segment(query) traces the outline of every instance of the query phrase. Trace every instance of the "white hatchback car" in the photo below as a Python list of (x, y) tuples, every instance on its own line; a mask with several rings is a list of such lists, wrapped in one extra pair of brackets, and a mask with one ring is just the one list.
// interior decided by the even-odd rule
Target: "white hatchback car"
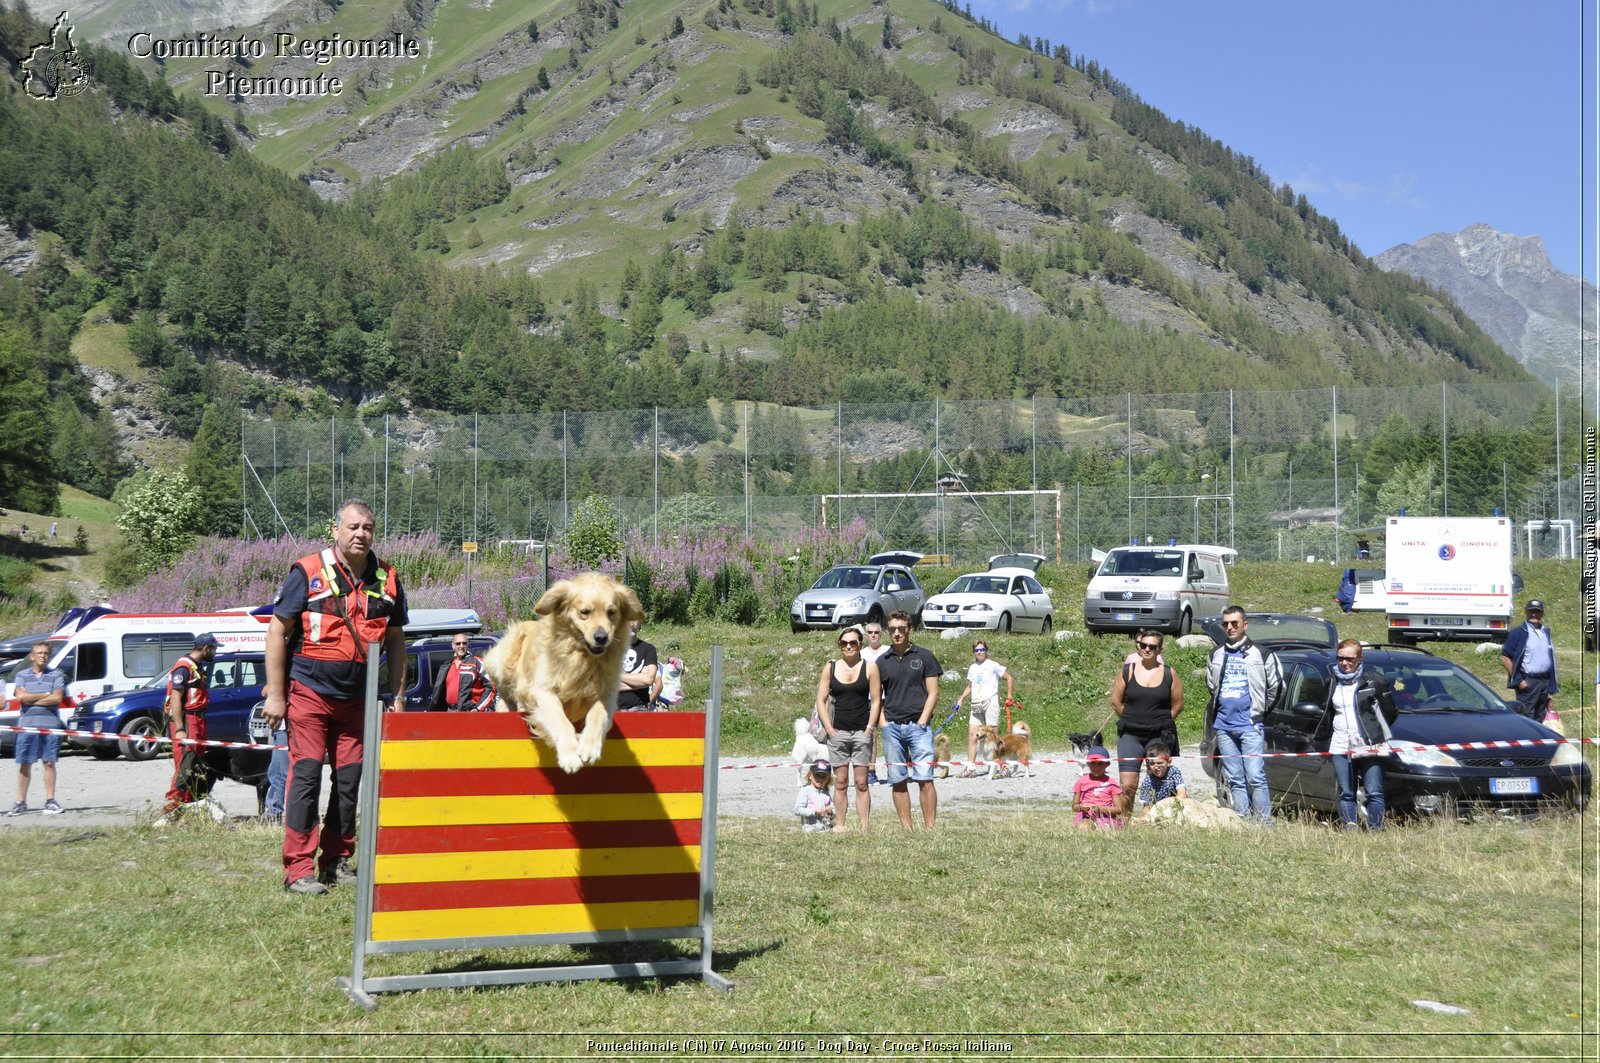
[(926, 602), (921, 615), (922, 627), (933, 630), (956, 629), (991, 630), (1002, 633), (1014, 630), (1047, 633), (1053, 629), (1053, 604), (1048, 591), (1039, 582), (1035, 574), (1044, 557), (1033, 554), (1005, 554), (992, 557), (988, 571), (962, 575)]

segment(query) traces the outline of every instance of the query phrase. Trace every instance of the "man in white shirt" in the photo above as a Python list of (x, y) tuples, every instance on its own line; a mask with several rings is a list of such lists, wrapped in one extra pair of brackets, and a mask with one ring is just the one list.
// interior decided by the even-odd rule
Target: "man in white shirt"
[[(860, 653), (864, 661), (873, 662), (889, 651), (889, 647), (882, 644), (883, 627), (882, 622), (868, 620), (861, 629), (864, 636), (864, 643)], [(880, 777), (877, 772), (879, 737), (876, 728), (871, 735), (872, 746), (869, 763), (868, 785), (877, 785)], [(887, 781), (887, 766), (885, 766), (884, 781)]]
[(1014, 684), (1012, 676), (1004, 665), (989, 658), (986, 641), (981, 639), (973, 644), (974, 663), (969, 666), (966, 685), (957, 699), (955, 707), (958, 712), (964, 700), (971, 696), (971, 719), (968, 732), (968, 764), (959, 777), (967, 779), (979, 774), (976, 756), (976, 744), (978, 729), (985, 724), (998, 728), (1000, 719), (999, 682), (1003, 679), (1006, 686), (1006, 705), (1012, 704), (1014, 697)]

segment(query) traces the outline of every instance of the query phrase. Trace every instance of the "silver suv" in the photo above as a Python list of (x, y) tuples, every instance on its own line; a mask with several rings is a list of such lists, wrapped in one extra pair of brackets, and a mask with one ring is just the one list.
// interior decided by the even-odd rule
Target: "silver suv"
[(881, 623), (895, 611), (905, 612), (915, 625), (920, 615), (926, 596), (911, 568), (923, 555), (905, 550), (874, 554), (864, 565), (841, 565), (830, 569), (809, 589), (796, 597), (791, 606), (791, 631), (796, 632), (813, 629), (838, 628), (861, 622)]

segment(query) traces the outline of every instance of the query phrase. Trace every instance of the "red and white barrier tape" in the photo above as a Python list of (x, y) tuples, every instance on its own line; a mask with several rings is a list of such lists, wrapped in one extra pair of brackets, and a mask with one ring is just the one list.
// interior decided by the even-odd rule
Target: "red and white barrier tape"
[[(1507, 749), (1567, 745), (1600, 745), (1600, 737), (1491, 741), (1398, 746), (1389, 744), (1389, 752), (1502, 750)], [(116, 733), (95, 732), (63, 728), (32, 727), (9, 725), (0, 729), (20, 733), (53, 734), (110, 741), (125, 739), (171, 745), (173, 740), (165, 735), (129, 736)], [(181, 745), (210, 748), (241, 748), (271, 751), (273, 746), (244, 742), (183, 739)], [(1240, 758), (1283, 759), (1327, 757), (1328, 752), (1313, 751), (1249, 754), (1240, 754)], [(747, 770), (797, 767), (793, 761), (745, 765), (721, 765), (721, 770)], [(1086, 758), (1067, 757), (1063, 758), (1033, 758), (1029, 765), (1087, 764)], [(954, 759), (940, 762), (956, 766), (967, 765), (966, 761)], [(973, 762), (971, 767), (987, 766), (987, 762)], [(1119, 759), (1113, 751), (1110, 758), (1113, 762)]]
[[(17, 725), (11, 725), (0, 728), (5, 731), (90, 738), (108, 741), (126, 740), (171, 745), (174, 740), (166, 735), (126, 735), (118, 733), (97, 732), (63, 728), (30, 727)], [(218, 748), (238, 748), (257, 749), (270, 752), (273, 746), (233, 741), (203, 741), (184, 739), (180, 744), (187, 746)]]

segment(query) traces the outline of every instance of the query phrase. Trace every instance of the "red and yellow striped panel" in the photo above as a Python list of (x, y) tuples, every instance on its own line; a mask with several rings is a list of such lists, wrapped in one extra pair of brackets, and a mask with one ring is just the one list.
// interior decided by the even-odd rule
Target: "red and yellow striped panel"
[(599, 761), (570, 775), (560, 770), (548, 745), (532, 740), (520, 716), (509, 714), (406, 713), (385, 715), (379, 755), (378, 813), (371, 940), (378, 941), (498, 937), (608, 930), (693, 926), (698, 924), (705, 743), (704, 713), (627, 713), (616, 716)]

